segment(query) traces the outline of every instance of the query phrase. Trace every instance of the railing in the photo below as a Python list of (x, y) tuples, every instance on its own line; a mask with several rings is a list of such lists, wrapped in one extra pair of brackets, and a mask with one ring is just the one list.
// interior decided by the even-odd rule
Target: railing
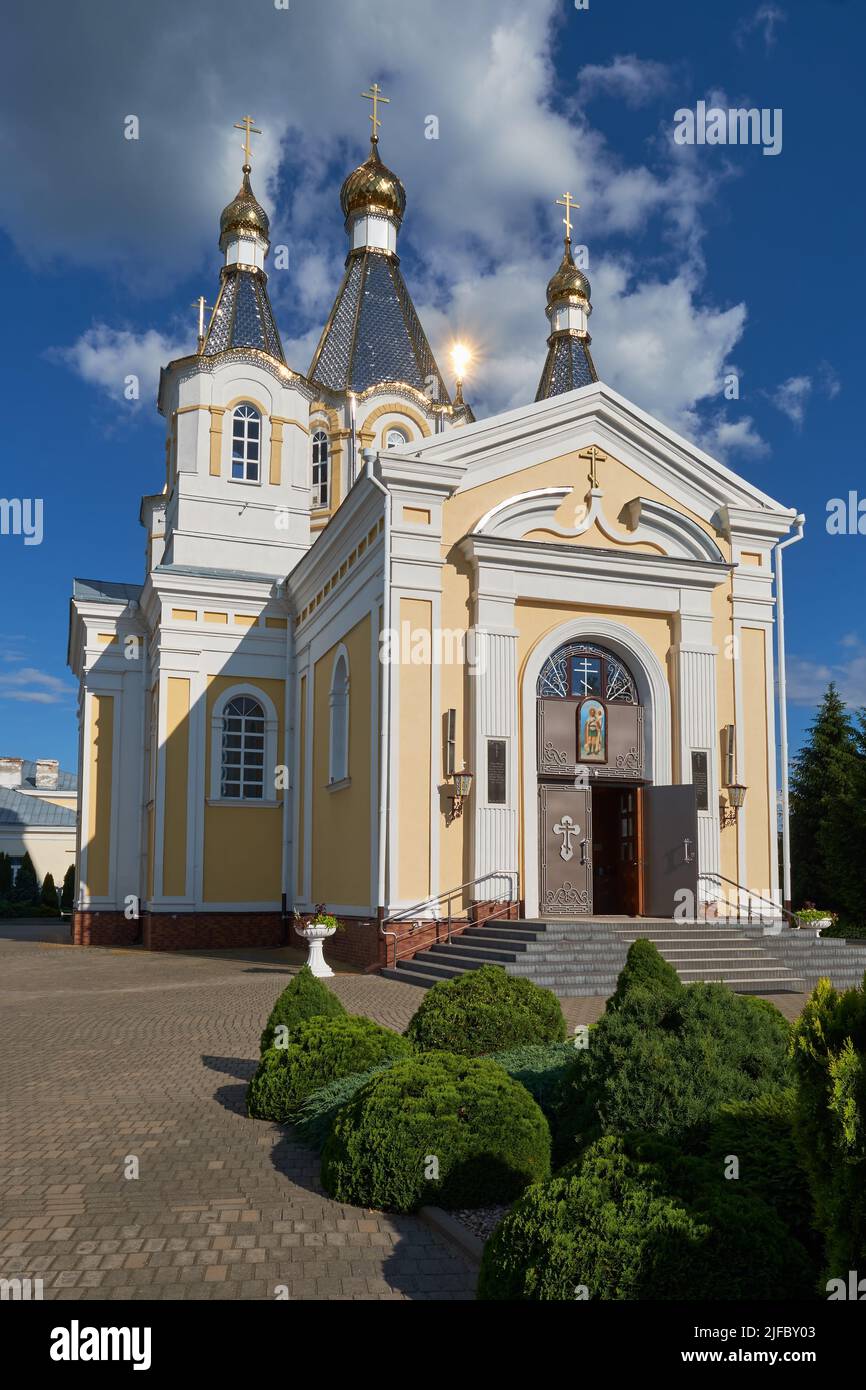
[[(743, 895), (747, 895), (747, 920), (751, 924), (753, 919), (752, 914), (752, 904), (753, 898), (772, 907), (774, 915), (779, 914), (788, 919), (793, 924), (796, 918), (791, 911), (780, 904), (756, 892), (718, 872), (717, 871), (698, 873), (698, 880), (718, 881), (719, 884), (724, 883), (736, 889), (738, 895), (737, 917), (741, 915), (740, 903)], [(760, 921), (764, 919), (761, 913)]]
[[(386, 968), (389, 963), (387, 939), (394, 938), (394, 967), (398, 960), (415, 951), (406, 953), (401, 957), (398, 950), (399, 936), (397, 932), (385, 930), (387, 923), (397, 921), (412, 921), (411, 929), (406, 939), (411, 939), (423, 926), (434, 925), (437, 932), (435, 944), (439, 942), (438, 928), (444, 924), (447, 928), (447, 942), (451, 944), (454, 918), (452, 908), (454, 899), (463, 896), (466, 890), (492, 879), (504, 879), (508, 881), (508, 898), (503, 906), (489, 913), (485, 920), (491, 920), (510, 911), (512, 903), (518, 902), (518, 872), (513, 870), (503, 871), (492, 871), (448, 890), (396, 911), (383, 918), (380, 923), (380, 933), (386, 941)], [(416, 917), (412, 915), (429, 909), (443, 903), (447, 905), (447, 915), (443, 917)], [(468, 917), (464, 925), (470, 925)]]

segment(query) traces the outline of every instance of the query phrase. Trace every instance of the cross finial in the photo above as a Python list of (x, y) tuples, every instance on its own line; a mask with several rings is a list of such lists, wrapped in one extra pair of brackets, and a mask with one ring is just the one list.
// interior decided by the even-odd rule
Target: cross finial
[(579, 209), (580, 206), (569, 192), (566, 192), (562, 198), (556, 200), (556, 205), (565, 207), (566, 215), (562, 220), (566, 228), (566, 242), (570, 244), (572, 225), (570, 214), (572, 209)]
[(243, 146), (244, 152), (244, 160), (245, 166), (250, 166), (251, 160), (251, 156), (250, 137), (251, 133), (261, 134), (263, 132), (254, 126), (254, 118), (248, 115), (242, 118), (241, 122), (234, 124), (234, 128), (245, 131), (245, 138)]
[(198, 350), (201, 351), (204, 343), (205, 333), (204, 326), (205, 312), (212, 307), (206, 303), (205, 296), (202, 295), (190, 306), (198, 310)]
[(580, 452), (579, 457), (590, 461), (590, 468), (589, 481), (593, 489), (598, 487), (597, 466), (598, 462), (602, 462), (607, 461), (607, 456), (593, 444), (592, 446)]
[(370, 117), (372, 124), (372, 134), (371, 138), (373, 142), (378, 142), (377, 127), (381, 125), (381, 121), (378, 117), (378, 103), (389, 104), (390, 100), (382, 95), (378, 83), (374, 83), (369, 91), (361, 94), (362, 98), (370, 99), (372, 103), (372, 111)]

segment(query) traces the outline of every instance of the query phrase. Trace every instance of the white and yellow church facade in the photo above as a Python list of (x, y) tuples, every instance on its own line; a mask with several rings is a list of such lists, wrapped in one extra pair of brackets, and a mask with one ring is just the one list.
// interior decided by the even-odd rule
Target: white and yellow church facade
[(251, 191), (248, 143), (241, 190), (221, 215), (221, 286), (195, 352), (164, 367), (158, 401), (167, 426), (164, 485), (141, 503), (147, 559), (143, 584), (75, 580), (69, 661), (80, 682), (79, 875), (73, 939), (82, 945), (141, 941), (155, 949), (287, 943), (293, 917), (324, 907), (344, 922), (328, 951), (366, 969), (425, 944), (437, 921), (505, 913), (533, 918), (700, 915), (719, 901), (778, 903), (773, 549), (795, 526), (795, 514), (602, 383), (589, 350), (590, 285), (567, 246), (548, 288), (549, 338), (534, 402), (480, 421), (441, 375), (401, 275), (396, 239), (406, 206), (402, 183), (380, 160), (375, 122), (370, 157), (347, 177), (340, 194), (349, 243), (345, 275), (311, 364), (303, 375), (287, 365), (267, 294), (268, 219)]

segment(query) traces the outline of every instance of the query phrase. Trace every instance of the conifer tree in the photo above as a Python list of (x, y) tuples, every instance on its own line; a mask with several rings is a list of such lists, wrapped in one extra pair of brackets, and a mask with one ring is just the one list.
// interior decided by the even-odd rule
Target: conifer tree
[(0, 902), (6, 901), (10, 898), (12, 883), (12, 875), (11, 860), (7, 854), (0, 852)]
[(29, 852), (26, 852), (19, 867), (10, 896), (11, 901), (24, 905), (36, 905), (40, 899), (39, 886), (34, 867)]
[(65, 873), (62, 887), (60, 904), (61, 912), (66, 913), (71, 913), (73, 908), (75, 889), (75, 868), (74, 864), (70, 864)]
[(41, 904), (55, 911), (58, 909), (58, 895), (53, 876), (50, 872), (47, 872), (43, 881), (40, 900)]
[(807, 901), (846, 915), (856, 910), (857, 876), (863, 873), (855, 861), (863, 856), (863, 841), (858, 849), (853, 812), (859, 778), (863, 775), (853, 723), (834, 683), (830, 684), (805, 742), (792, 764), (791, 785), (791, 831), (792, 887), (795, 908)]

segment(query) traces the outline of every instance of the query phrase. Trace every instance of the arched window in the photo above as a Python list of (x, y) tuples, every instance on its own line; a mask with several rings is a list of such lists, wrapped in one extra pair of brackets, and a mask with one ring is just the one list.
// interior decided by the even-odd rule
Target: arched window
[(570, 642), (561, 647), (545, 662), (538, 679), (537, 696), (547, 698), (578, 698), (593, 695), (606, 701), (633, 704), (639, 703), (635, 681), (624, 663), (607, 649), (589, 642)]
[(385, 447), (387, 448), (404, 446), (408, 441), (408, 436), (402, 429), (392, 428), (387, 431), (385, 441)]
[(222, 721), (221, 768), (220, 796), (226, 798), (263, 800), (264, 795), (265, 731), (265, 713), (261, 704), (249, 695), (233, 697), (224, 707)]
[(329, 504), (329, 441), (327, 433), (320, 429), (315, 431), (312, 437), (312, 508), (326, 508)]
[(249, 403), (243, 403), (236, 408), (232, 417), (232, 443), (231, 476), (233, 480), (252, 482), (260, 482), (261, 434), (261, 417), (259, 411)]
[(348, 659), (345, 650), (341, 649), (334, 663), (331, 682), (330, 698), (329, 783), (335, 783), (347, 779), (349, 770), (348, 760), (349, 748), (349, 678)]

